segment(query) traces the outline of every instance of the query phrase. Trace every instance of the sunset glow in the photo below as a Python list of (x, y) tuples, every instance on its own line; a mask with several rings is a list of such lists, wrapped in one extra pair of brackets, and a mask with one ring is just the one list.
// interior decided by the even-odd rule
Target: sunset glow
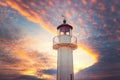
[(98, 55), (96, 53), (92, 52), (84, 47), (78, 45), (78, 50), (75, 51), (74, 56), (74, 69), (75, 67), (74, 72), (76, 73), (80, 71), (81, 70), (93, 65), (98, 62)]
[(57, 35), (57, 27), (63, 23), (64, 17), (67, 21), (65, 22), (73, 27), (73, 36), (77, 36), (77, 41), (78, 49), (73, 52), (74, 66), (74, 76), (75, 80), (120, 80), (120, 43), (120, 0), (0, 0), (0, 80), (52, 80), (56, 80), (57, 72), (57, 51), (53, 50), (53, 37)]

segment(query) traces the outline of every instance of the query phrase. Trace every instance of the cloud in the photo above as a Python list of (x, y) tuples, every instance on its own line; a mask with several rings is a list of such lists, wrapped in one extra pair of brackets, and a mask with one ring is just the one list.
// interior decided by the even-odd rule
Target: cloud
[[(15, 76), (12, 75), (16, 74), (17, 75), (31, 75), (35, 76), (39, 77), (37, 76), (47, 79), (49, 78), (47, 78), (42, 75), (47, 74), (52, 75), (54, 71), (54, 69), (52, 70), (45, 70), (51, 68), (56, 68), (51, 65), (54, 64), (51, 58), (46, 57), (46, 56), (41, 53), (39, 53), (35, 51), (30, 52), (26, 52), (23, 57), (13, 53), (10, 53), (10, 51), (6, 52), (6, 53), (0, 50), (0, 63), (1, 65), (0, 70), (1, 70), (0, 74), (4, 76), (7, 75), (13, 77), (13, 79), (17, 77)], [(50, 64), (46, 62), (50, 62), (52, 64)], [(4, 78), (7, 79), (7, 76)], [(12, 73), (8, 73), (10, 72), (12, 71)], [(47, 53), (46, 55), (48, 56)], [(4, 51), (6, 51), (5, 49)]]
[[(79, 1), (80, 0), (70, 1), (65, 1), (61, 0), (53, 1), (52, 0), (48, 1), (46, 0), (42, 1), (38, 1), (28, 0), (30, 1), (24, 0), (17, 0), (13, 2), (12, 0), (6, 0), (8, 1), (1, 0), (0, 3), (1, 6), (13, 8), (11, 9), (18, 11), (18, 13), (25, 17), (28, 20), (32, 22), (40, 24), (41, 27), (50, 32), (54, 33), (55, 31), (56, 26), (61, 23), (62, 17), (61, 19), (61, 15), (65, 15), (67, 18), (68, 23), (72, 23), (71, 24), (74, 28), (74, 32), (75, 34), (78, 38), (78, 44), (82, 47), (88, 48), (99, 56), (98, 58), (97, 56), (98, 61), (99, 62), (89, 68), (82, 71), (77, 74), (77, 78), (80, 79), (80, 78), (84, 80), (87, 78), (98, 80), (101, 79), (107, 79), (111, 78), (115, 79), (119, 79), (118, 75), (119, 71), (119, 58), (116, 56), (119, 56), (120, 48), (119, 50), (120, 39), (119, 34), (120, 36), (120, 27), (119, 29), (120, 24), (119, 5), (120, 1), (118, 0), (90, 0), (92, 1), (87, 0), (83, 0)], [(17, 55), (21, 56), (22, 59), (28, 61), (26, 62), (21, 62), (22, 65), (24, 63), (25, 66), (29, 67), (29, 69), (24, 68), (26, 69), (22, 72), (25, 74), (27, 73), (31, 74), (35, 72), (36, 72), (36, 67), (32, 69), (30, 68), (32, 64), (37, 62), (36, 61), (41, 62), (41, 63), (36, 65), (38, 70), (38, 66), (42, 65), (42, 67), (40, 67), (40, 71), (44, 69), (49, 71), (46, 66), (45, 61), (50, 67), (50, 64), (46, 61), (48, 60), (52, 61), (52, 59), (50, 59), (40, 53), (40, 55), (38, 58), (38, 52), (34, 52), (33, 50), (31, 56), (25, 53), (31, 53), (26, 51), (22, 50), (22, 52), (18, 52), (21, 51), (21, 41), (19, 42), (18, 40), (8, 45), (7, 41), (9, 41), (19, 39), (19, 35), (13, 34), (20, 30), (18, 30), (15, 26), (14, 29), (11, 27), (6, 27), (10, 25), (13, 26), (10, 21), (9, 25), (6, 24), (1, 22), (1, 25), (5, 27), (2, 27), (0, 27), (0, 36), (1, 40), (0, 43), (2, 48), (6, 45), (7, 46), (13, 46), (16, 44), (18, 44), (15, 49), (17, 49), (17, 51), (13, 50), (11, 52), (16, 54), (16, 57), (18, 56)], [(10, 55), (11, 62), (16, 58), (12, 57)], [(8, 49), (6, 50), (11, 50), (11, 48), (6, 48)], [(3, 39), (5, 39), (3, 44)], [(1, 58), (4, 62), (5, 60)], [(114, 66), (110, 65), (113, 64)], [(41, 75), (40, 72), (39, 75)], [(10, 19), (5, 19), (8, 20)], [(0, 51), (3, 52), (5, 51)], [(105, 67), (104, 69), (102, 68)]]
[[(15, 26), (14, 24), (10, 18), (4, 16), (4, 13), (0, 13), (1, 20), (0, 20), (0, 40), (7, 40), (7, 41), (15, 40), (18, 39), (19, 37), (21, 37), (21, 33), (22, 33), (21, 29)], [(18, 33), (18, 34), (15, 34), (15, 33)], [(2, 10), (4, 12), (4, 10)], [(4, 17), (3, 16), (4, 16)]]
[(119, 72), (120, 68), (119, 69), (120, 65), (117, 61), (116, 63), (114, 62), (115, 63), (111, 62), (106, 62), (105, 60), (105, 63), (103, 59), (103, 61), (101, 61), (98, 63), (97, 63), (94, 65), (84, 70), (81, 70), (76, 76), (76, 80), (78, 79), (79, 80), (92, 80), (90, 79), (95, 80), (106, 80), (106, 79), (110, 80), (108, 79), (113, 80), (114, 79), (119, 80), (120, 79), (119, 75), (120, 77), (119, 73), (120, 75), (120, 70)]
[(38, 77), (26, 75), (21, 75), (21, 76), (15, 79), (16, 80), (45, 80), (47, 79), (36, 78)]
[(120, 71), (120, 63), (119, 65), (120, 59), (119, 60), (120, 54), (119, 56), (120, 49), (119, 51), (120, 44), (119, 46), (120, 42), (118, 37), (119, 35), (120, 34), (111, 33), (113, 34), (102, 36), (97, 37), (93, 37), (86, 39), (88, 40), (88, 44), (92, 44), (90, 45), (92, 49), (92, 50), (96, 51), (97, 54), (99, 54), (98, 62), (92, 66), (86, 69), (82, 70), (76, 74), (76, 80), (104, 80), (109, 79), (107, 80), (111, 80), (115, 79), (118, 80), (120, 79), (119, 75), (120, 73), (119, 69)]
[[(41, 71), (48, 69), (48, 68), (52, 68), (55, 69), (55, 66), (53, 64), (55, 63), (54, 59), (51, 58), (54, 56), (47, 54), (49, 53), (45, 53), (34, 51), (28, 47), (33, 43), (34, 40), (30, 38), (23, 34), (24, 33), (23, 30), (21, 32), (21, 28), (15, 25), (9, 17), (3, 17), (3, 13), (0, 13), (1, 18), (2, 16), (0, 23), (0, 66), (0, 80), (19, 80), (23, 79), (28, 80), (32, 79), (33, 80), (44, 80), (50, 78), (48, 77), (53, 77), (55, 76), (50, 76), (48, 75), (46, 79), (46, 76), (43, 76), (43, 72)], [(23, 78), (23, 74), (24, 75), (29, 75), (25, 77), (25, 76)], [(42, 77), (43, 78), (38, 78), (38, 77)], [(48, 63), (50, 62), (51, 64)], [(45, 54), (47, 55), (44, 55)]]
[[(76, 31), (82, 28), (85, 30), (80, 34), (88, 33), (83, 37), (92, 36), (94, 35), (92, 33), (95, 31), (91, 29), (96, 29), (100, 28), (102, 31), (103, 27), (99, 27), (101, 26), (110, 26), (112, 25), (116, 27), (116, 25), (119, 25), (119, 18), (115, 17), (117, 16), (111, 16), (113, 15), (117, 15), (119, 17), (118, 13), (119, 13), (118, 11), (114, 11), (114, 12), (112, 15), (113, 9), (117, 9), (119, 5), (116, 3), (119, 1), (113, 1), (111, 0), (110, 5), (104, 4), (108, 1), (101, 1), (93, 0), (89, 1), (85, 0), (77, 1), (50, 1), (45, 1), (47, 0), (36, 2), (38, 1), (31, 1), (33, 0), (27, 1), (21, 0), (12, 2), (11, 0), (7, 0), (6, 2), (2, 1), (1, 0), (1, 6), (3, 6), (2, 4), (6, 4), (17, 11), (23, 16), (25, 17), (30, 21), (37, 23), (39, 23), (44, 29), (49, 31), (50, 32), (55, 32), (55, 26), (57, 26), (60, 21), (61, 17), (61, 15), (65, 15), (68, 19), (68, 22), (73, 23), (73, 27), (77, 25)], [(101, 13), (105, 7), (104, 13)], [(107, 27), (105, 28), (103, 29), (107, 29), (109, 28)], [(102, 34), (104, 33), (99, 33), (98, 35)], [(108, 33), (110, 32), (107, 30), (107, 34)], [(71, 6), (70, 3), (73, 3)], [(98, 6), (99, 7), (94, 7), (94, 6)], [(109, 30), (113, 30), (114, 29), (109, 29)], [(111, 4), (111, 3), (115, 3), (113, 4)], [(52, 17), (55, 16), (57, 17)], [(62, 3), (62, 7), (61, 5)], [(52, 11), (51, 9), (52, 7)], [(69, 20), (70, 18), (70, 22)], [(37, 6), (38, 5), (40, 6)], [(109, 23), (110, 22), (112, 23)], [(91, 28), (92, 27), (94, 28)]]
[(47, 70), (43, 70), (43, 73), (46, 74), (51, 75), (55, 75), (56, 74), (56, 70), (54, 69), (49, 69)]
[(48, 80), (46, 79), (39, 78), (35, 76), (25, 75), (17, 75), (13, 74), (15, 75), (8, 75), (10, 76), (4, 75), (1, 76), (0, 74), (0, 79), (3, 80)]
[(10, 52), (3, 49), (0, 49), (0, 61), (2, 65), (2, 63), (5, 64), (15, 64), (21, 61), (18, 59), (11, 53)]
[[(47, 11), (42, 10), (37, 7), (37, 5), (44, 5), (44, 4), (41, 0), (39, 4), (38, 3), (34, 1), (35, 2), (30, 1), (26, 1), (22, 0), (18, 1), (14, 1), (14, 2), (10, 0), (9, 0), (5, 2), (3, 1), (1, 2), (1, 6), (5, 6), (2, 4), (6, 4), (12, 8), (18, 11), (21, 15), (25, 16), (28, 20), (36, 23), (39, 23), (41, 26), (42, 27), (47, 30), (51, 32), (56, 32), (51, 29), (56, 29), (52, 27), (53, 25), (49, 22), (50, 21), (46, 19), (48, 18), (45, 18), (41, 17), (47, 15), (46, 12)], [(37, 12), (35, 11), (34, 10), (32, 7), (33, 4), (35, 9), (36, 8), (39, 10)], [(50, 3), (51, 6), (52, 4), (52, 2), (48, 2)], [(39, 13), (42, 13), (42, 15), (39, 15)], [(51, 27), (52, 28), (49, 27), (50, 25)], [(49, 8), (48, 6), (47, 8)], [(39, 12), (40, 11), (42, 12)]]
[[(38, 76), (43, 78), (47, 78), (43, 76), (45, 74), (44, 70), (51, 68), (57, 69), (56, 68), (56, 66), (54, 66), (55, 61), (54, 60), (53, 58), (52, 60), (52, 55), (48, 55), (47, 53), (42, 53), (35, 51), (27, 50), (29, 51), (22, 49), (19, 50), (19, 47), (14, 48), (17, 50), (15, 52), (14, 49), (7, 47), (1, 48), (1, 45), (0, 47), (0, 66), (1, 64), (0, 70), (1, 70), (0, 74), (4, 76), (4, 75), (13, 76), (14, 79), (15, 78), (17, 77), (12, 75), (16, 74), (17, 75), (29, 75)], [(6, 79), (8, 78), (6, 77), (5, 77)], [(45, 54), (47, 55), (44, 55)], [(49, 64), (50, 63), (52, 64)], [(11, 72), (13, 73), (10, 73)]]

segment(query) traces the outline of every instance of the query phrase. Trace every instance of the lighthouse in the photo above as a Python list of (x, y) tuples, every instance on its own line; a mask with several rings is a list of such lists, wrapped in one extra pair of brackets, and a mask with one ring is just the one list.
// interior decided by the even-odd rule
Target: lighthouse
[(57, 55), (57, 80), (74, 80), (74, 76), (73, 65), (73, 50), (77, 49), (77, 39), (76, 37), (72, 35), (72, 31), (73, 27), (71, 25), (67, 24), (65, 18), (63, 21), (63, 24), (59, 25), (57, 28), (57, 37), (56, 35), (53, 39), (53, 49), (57, 50), (58, 54)]

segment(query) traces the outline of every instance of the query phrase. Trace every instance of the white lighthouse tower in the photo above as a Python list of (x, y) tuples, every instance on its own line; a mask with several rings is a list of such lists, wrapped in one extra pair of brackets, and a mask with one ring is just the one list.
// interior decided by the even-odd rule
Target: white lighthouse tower
[(54, 37), (53, 40), (53, 49), (56, 49), (58, 51), (57, 64), (57, 80), (74, 80), (74, 76), (73, 65), (73, 50), (77, 49), (77, 38), (73, 36), (72, 35), (72, 31), (73, 27), (71, 25), (67, 24), (66, 25), (66, 20), (64, 20), (63, 23), (64, 24), (62, 24), (57, 27), (58, 36)]

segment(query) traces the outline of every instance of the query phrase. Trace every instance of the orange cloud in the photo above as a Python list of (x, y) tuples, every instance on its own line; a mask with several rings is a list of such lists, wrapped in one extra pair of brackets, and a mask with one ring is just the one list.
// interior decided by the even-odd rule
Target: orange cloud
[(111, 6), (111, 11), (114, 12), (115, 10), (115, 6)]
[(71, 19), (71, 14), (67, 12), (65, 14), (66, 18)]
[(81, 23), (83, 23), (83, 20), (80, 18), (78, 18), (78, 21)]
[(82, 3), (86, 5), (87, 3), (87, 1), (86, 0), (82, 0)]
[(1, 1), (0, 0), (0, 5), (3, 6), (7, 6), (7, 4)]
[[(30, 7), (20, 1), (16, 2), (15, 0), (15, 2), (11, 0), (7, 0), (6, 3), (7, 4), (11, 7), (16, 10), (22, 15), (24, 16), (29, 20), (33, 22), (37, 23), (41, 25), (41, 27), (50, 32), (55, 33), (56, 33), (55, 30), (55, 29), (51, 23), (47, 20), (48, 21), (43, 21), (45, 20), (41, 17), (43, 16), (33, 10), (29, 8)], [(23, 7), (27, 8), (27, 10), (23, 8)], [(1, 5), (3, 5), (3, 3), (0, 4)], [(32, 2), (31, 4), (33, 4)], [(4, 2), (4, 4), (5, 4), (5, 3)], [(18, 5), (18, 3), (19, 3), (19, 4)], [(20, 4), (22, 5), (19, 5)], [(34, 5), (35, 5), (35, 4), (34, 3)]]
[(101, 12), (102, 11), (105, 11), (106, 9), (105, 5), (103, 3), (100, 7)]
[(86, 51), (88, 51), (86, 52), (94, 57), (95, 64), (96, 62), (97, 64), (99, 57), (99, 55), (95, 52), (91, 50), (89, 50), (91, 49), (87, 47), (89, 46), (86, 47), (79, 45), (78, 44), (78, 48), (80, 48)]
[[(20, 74), (27, 75), (31, 75), (36, 76), (42, 78), (40, 77), (45, 78), (47, 77), (43, 75), (46, 75), (41, 71), (44, 70), (52, 68), (56, 68), (56, 66), (54, 66), (54, 64), (55, 60), (51, 58), (52, 56), (47, 54), (46, 52), (46, 55), (45, 55), (41, 53), (36, 52), (36, 51), (29, 52), (27, 51), (15, 50), (13, 51), (14, 55), (15, 55), (22, 59), (22, 62), (21, 62), (17, 64), (17, 68), (23, 69), (24, 70), (20, 71)], [(48, 74), (48, 76), (47, 79), (49, 76)], [(50, 63), (52, 64), (49, 64)]]
[[(43, 74), (42, 70), (51, 69), (49, 68), (56, 69), (56, 61), (54, 57), (57, 57), (51, 54), (46, 53), (42, 53), (35, 51), (32, 50), (28, 48), (32, 43), (33, 45), (33, 40), (31, 39), (27, 40), (29, 39), (22, 39), (20, 40), (15, 41), (17, 42), (12, 41), (14, 42), (4, 41), (5, 40), (0, 41), (0, 48), (3, 47), (4, 47), (4, 49), (5, 51), (10, 53), (6, 59), (6, 57), (3, 59), (8, 60), (12, 55), (12, 58), (10, 58), (10, 62), (11, 60), (12, 62), (7, 64), (5, 63), (6, 64), (2, 64), (2, 67), (6, 66), (5, 67), (3, 70), (6, 69), (8, 69), (8, 71), (11, 71), (11, 69), (14, 70), (13, 73), (15, 72), (16, 74), (18, 73), (22, 75), (30, 75), (40, 77), (42, 76), (45, 78), (47, 77), (43, 76), (44, 75), (44, 72)], [(0, 58), (0, 65), (1, 63), (1, 56)], [(16, 61), (13, 61), (14, 59)], [(14, 64), (12, 63), (13, 62), (14, 62)], [(53, 75), (52, 77), (54, 77)], [(0, 68), (1, 69), (1, 66)]]
[(96, 3), (98, 1), (96, 0), (91, 0), (92, 3)]

